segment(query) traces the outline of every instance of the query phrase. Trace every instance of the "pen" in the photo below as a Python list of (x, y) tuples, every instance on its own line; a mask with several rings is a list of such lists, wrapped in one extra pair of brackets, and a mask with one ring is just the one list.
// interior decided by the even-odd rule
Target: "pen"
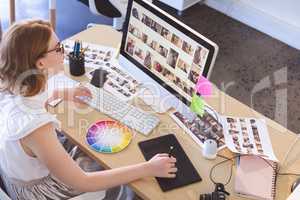
[(80, 41), (80, 52), (83, 50), (82, 41)]
[(77, 47), (77, 40), (75, 40), (73, 50), (74, 55), (75, 55)]
[(172, 154), (174, 147), (172, 146), (171, 145), (169, 149), (168, 156), (171, 157), (172, 155)]
[(79, 55), (81, 46), (81, 42), (79, 40), (77, 43), (76, 56), (77, 58)]
[(80, 54), (83, 55), (84, 55), (85, 51), (89, 48), (88, 47), (87, 45), (85, 48), (81, 48), (81, 50)]

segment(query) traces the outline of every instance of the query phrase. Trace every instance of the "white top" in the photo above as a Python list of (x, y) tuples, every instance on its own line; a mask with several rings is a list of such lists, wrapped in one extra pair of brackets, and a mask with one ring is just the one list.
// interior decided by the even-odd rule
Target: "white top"
[(50, 122), (52, 122), (57, 128), (59, 125), (59, 121), (51, 114), (47, 112), (44, 106), (46, 100), (47, 94), (46, 92), (40, 94), (33, 97), (24, 97), (12, 95), (7, 92), (0, 92), (0, 165), (2, 172), (6, 174), (6, 176), (20, 180), (27, 181), (42, 178), (50, 174), (46, 166), (37, 159), (30, 156), (25, 153), (19, 140), (30, 134), (36, 129)]

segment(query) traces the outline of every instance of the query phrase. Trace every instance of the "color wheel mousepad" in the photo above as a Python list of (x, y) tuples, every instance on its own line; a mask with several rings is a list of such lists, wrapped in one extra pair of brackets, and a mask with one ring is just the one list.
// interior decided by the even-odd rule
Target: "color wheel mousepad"
[(105, 153), (116, 153), (121, 151), (128, 146), (132, 139), (132, 134), (129, 129), (125, 126), (116, 121), (108, 120), (103, 120), (93, 123), (88, 129), (88, 131), (86, 137), (87, 142), (91, 149), (92, 149), (98, 152)]

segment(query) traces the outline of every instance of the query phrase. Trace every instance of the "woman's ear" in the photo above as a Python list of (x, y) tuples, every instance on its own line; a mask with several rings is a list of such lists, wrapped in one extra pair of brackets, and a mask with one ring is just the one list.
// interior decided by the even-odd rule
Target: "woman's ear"
[(36, 62), (35, 64), (37, 68), (38, 69), (42, 70), (45, 69), (45, 66), (43, 58), (39, 58)]

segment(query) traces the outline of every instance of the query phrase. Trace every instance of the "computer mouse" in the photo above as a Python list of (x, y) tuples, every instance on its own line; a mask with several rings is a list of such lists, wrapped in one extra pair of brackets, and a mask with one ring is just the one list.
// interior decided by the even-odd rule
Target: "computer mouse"
[(206, 139), (204, 142), (204, 146), (202, 152), (203, 157), (205, 157), (207, 159), (215, 159), (217, 154), (217, 142), (213, 139)]
[(291, 188), (291, 192), (293, 192), (300, 183), (300, 178), (299, 178), (292, 184)]

